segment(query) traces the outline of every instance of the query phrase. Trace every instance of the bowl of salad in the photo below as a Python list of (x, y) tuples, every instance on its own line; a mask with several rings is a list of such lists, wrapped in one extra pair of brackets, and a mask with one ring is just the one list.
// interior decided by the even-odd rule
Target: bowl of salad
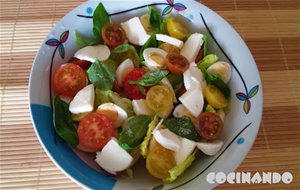
[(76, 8), (59, 21), (46, 38), (35, 58), (30, 77), (30, 109), (35, 131), (45, 151), (55, 164), (68, 176), (84, 188), (95, 189), (210, 189), (218, 185), (207, 180), (207, 175), (212, 172), (232, 172), (237, 168), (249, 151), (256, 137), (260, 124), (262, 112), (262, 86), (255, 62), (248, 48), (236, 31), (223, 19), (207, 7), (194, 1), (112, 1), (89, 1)]

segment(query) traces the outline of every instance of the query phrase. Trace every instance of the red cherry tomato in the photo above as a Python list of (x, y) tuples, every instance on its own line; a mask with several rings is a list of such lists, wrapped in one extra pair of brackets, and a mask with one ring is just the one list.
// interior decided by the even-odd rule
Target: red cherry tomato
[(93, 151), (97, 151), (103, 148), (107, 143), (113, 136), (115, 133), (115, 129), (113, 125), (113, 122), (106, 116), (102, 114), (96, 112), (92, 112), (83, 118), (80, 122), (77, 130), (79, 139), (79, 144), (88, 149)]
[(72, 57), (69, 61), (69, 63), (73, 63), (81, 67), (82, 69), (87, 70), (90, 66), (92, 63), (88, 61), (84, 60), (81, 60), (74, 57)]
[[(137, 68), (135, 69), (134, 69), (125, 76), (123, 80), (123, 86), (126, 96), (132, 99), (145, 99), (146, 97), (146, 95), (141, 92), (139, 86), (135, 84), (129, 84), (129, 81), (135, 81), (140, 79), (144, 74), (148, 72), (146, 69), (141, 68)], [(149, 87), (145, 87), (145, 91), (147, 91), (151, 88)]]
[(126, 35), (123, 29), (120, 24), (107, 24), (103, 26), (102, 31), (102, 37), (106, 45), (111, 46), (109, 47), (114, 47), (124, 43), (126, 39)]
[(66, 97), (74, 97), (78, 91), (85, 87), (88, 83), (87, 77), (85, 71), (79, 66), (75, 64), (71, 63), (67, 63), (60, 66), (54, 73), (53, 77), (53, 81), (54, 91), (59, 95)]
[(195, 60), (195, 63), (197, 63), (203, 59), (204, 58), (204, 54), (203, 49), (202, 47), (199, 51), (199, 52)]
[(218, 138), (222, 131), (223, 127), (223, 122), (219, 116), (219, 115), (216, 114), (212, 112), (202, 112), (198, 117), (196, 120), (196, 130), (199, 135), (203, 138), (209, 140)]
[(189, 61), (183, 56), (179, 54), (173, 53), (169, 53), (166, 58), (167, 62), (166, 67), (167, 65), (168, 70), (172, 73), (177, 74), (182, 73), (188, 69), (189, 65)]

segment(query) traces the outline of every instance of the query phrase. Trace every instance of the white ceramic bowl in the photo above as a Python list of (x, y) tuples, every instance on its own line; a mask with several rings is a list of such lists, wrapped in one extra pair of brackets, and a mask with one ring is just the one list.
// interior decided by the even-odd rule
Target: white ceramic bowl
[(206, 177), (209, 172), (231, 172), (238, 167), (249, 151), (256, 137), (260, 124), (262, 112), (262, 89), (260, 77), (254, 60), (247, 46), (235, 30), (223, 19), (210, 9), (195, 1), (174, 0), (176, 1), (152, 0), (146, 1), (138, 0), (124, 1), (102, 0), (103, 3), (113, 22), (124, 21), (134, 16), (146, 13), (148, 5), (158, 8), (165, 16), (172, 15), (182, 15), (190, 21), (190, 28), (208, 34), (209, 52), (217, 54), (220, 59), (231, 63), (233, 67), (232, 77), (229, 84), (232, 92), (230, 101), (231, 109), (225, 120), (225, 127), (221, 137), (224, 142), (224, 146), (218, 154), (212, 157), (201, 155), (185, 173), (172, 184), (164, 185), (159, 181), (150, 176), (142, 166), (136, 166), (133, 179), (115, 178), (99, 172), (97, 167), (86, 163), (85, 155), (79, 155), (70, 148), (55, 134), (52, 119), (52, 111), (50, 106), (51, 92), (49, 88), (50, 71), (71, 58), (77, 49), (74, 36), (74, 31), (78, 31), (88, 36), (92, 36), (92, 19), (93, 11), (100, 2), (94, 1), (89, 1), (76, 8), (59, 21), (46, 38), (36, 57), (32, 68), (30, 80), (30, 109), (35, 130), (38, 137), (44, 149), (55, 164), (68, 176), (83, 187), (94, 189), (210, 189), (218, 184), (210, 184), (206, 181)]

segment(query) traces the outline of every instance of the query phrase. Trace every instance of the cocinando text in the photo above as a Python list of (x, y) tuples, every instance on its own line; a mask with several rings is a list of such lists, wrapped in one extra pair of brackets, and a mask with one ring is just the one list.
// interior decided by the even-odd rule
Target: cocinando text
[(210, 172), (206, 177), (207, 182), (210, 184), (222, 184), (226, 182), (230, 184), (260, 184), (258, 183), (267, 184), (276, 184), (282, 182), (285, 184), (290, 184), (293, 180), (293, 175), (289, 172), (285, 172), (281, 174), (277, 172), (263, 172), (261, 173), (257, 172), (252, 175), (252, 173), (250, 172), (231, 172), (226, 175), (224, 172)]

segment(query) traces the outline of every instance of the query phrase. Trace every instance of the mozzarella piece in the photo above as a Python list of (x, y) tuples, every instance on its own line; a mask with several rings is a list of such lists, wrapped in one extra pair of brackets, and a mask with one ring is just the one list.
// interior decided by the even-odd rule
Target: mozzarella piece
[(173, 37), (167, 35), (161, 34), (156, 34), (156, 40), (161, 41), (167, 43), (168, 43), (177, 47), (182, 48), (182, 47), (184, 44), (184, 42)]
[(183, 117), (184, 116), (184, 112), (186, 108), (185, 108), (183, 104), (180, 104), (176, 106), (173, 112), (173, 116), (177, 118)]
[(226, 83), (230, 80), (231, 76), (231, 67), (229, 63), (221, 61), (219, 61), (215, 63), (208, 68), (207, 71), (214, 74), (219, 74), (224, 82)]
[(173, 116), (177, 118), (185, 116), (191, 117), (189, 118), (193, 117), (192, 115), (188, 110), (183, 104), (178, 104), (175, 108), (173, 112)]
[(124, 78), (128, 73), (134, 69), (134, 65), (131, 59), (127, 58), (129, 59), (124, 60), (118, 67), (116, 71), (116, 80), (118, 84), (121, 88), (122, 85), (122, 82)]
[(160, 84), (164, 85), (168, 87), (173, 97), (173, 102), (176, 103), (177, 103), (177, 100), (175, 92), (170, 82), (166, 76), (165, 78), (163, 78), (160, 82)]
[[(167, 52), (159, 48), (147, 48), (143, 51), (143, 55), (145, 62), (146, 66), (151, 70), (159, 70), (165, 67), (165, 59), (167, 55)], [(157, 60), (152, 59), (153, 57), (154, 56), (159, 57), (161, 63), (158, 63)]]
[(177, 165), (181, 164), (194, 150), (196, 146), (196, 142), (190, 140), (185, 138), (181, 138), (181, 146), (179, 150), (175, 152), (174, 151), (174, 155), (176, 162)]
[(203, 43), (203, 34), (198, 33), (194, 33), (188, 38), (183, 47), (181, 51), (181, 55), (182, 55), (187, 58), (188, 61), (189, 59), (189, 62), (194, 62), (200, 50)]
[(179, 137), (168, 129), (159, 129), (154, 131), (153, 136), (158, 143), (165, 148), (168, 149), (175, 151), (179, 151), (181, 146), (181, 143)]
[(113, 121), (113, 123), (116, 128), (121, 126), (128, 117), (127, 113), (124, 109), (113, 103), (105, 103), (98, 106), (97, 111), (98, 112), (102, 112), (112, 119)]
[(112, 138), (103, 148), (101, 152), (97, 152), (97, 153), (95, 161), (105, 170), (110, 173), (115, 175), (116, 173), (117, 172), (122, 171), (128, 168), (131, 164), (133, 160), (132, 156), (126, 151), (121, 147), (119, 145), (116, 138)]
[(105, 45), (97, 45), (93, 46), (87, 46), (77, 51), (74, 56), (75, 57), (81, 60), (85, 60), (93, 63), (97, 60), (104, 61), (109, 58), (110, 54), (110, 49)]
[(221, 148), (222, 148), (223, 144), (224, 144), (222, 140), (211, 140), (213, 141), (203, 142), (199, 142), (196, 144), (199, 149), (200, 150), (205, 154), (211, 156), (212, 156), (218, 153)]
[(140, 19), (138, 17), (134, 17), (129, 20), (125, 22), (121, 23), (121, 25), (124, 30), (129, 41), (130, 42), (133, 44), (142, 46), (150, 37), (151, 36), (147, 34), (144, 28), (141, 23)]
[(82, 89), (78, 92), (70, 103), (69, 107), (69, 111), (74, 114), (84, 113), (87, 112), (91, 112), (93, 109), (95, 92), (93, 84), (90, 84)]
[(183, 94), (179, 99), (182, 103), (189, 111), (194, 117), (196, 117), (202, 112), (204, 104), (204, 100), (200, 85), (199, 83), (194, 85)]
[(183, 77), (184, 85), (187, 90), (192, 86), (193, 81), (197, 81), (201, 86), (202, 94), (204, 94), (206, 86), (207, 86), (205, 79), (202, 72), (201, 71), (194, 62), (192, 62), (187, 70), (183, 73)]
[(136, 115), (152, 115), (154, 112), (147, 106), (146, 101), (145, 99), (140, 99), (138, 100), (132, 100), (133, 109)]

